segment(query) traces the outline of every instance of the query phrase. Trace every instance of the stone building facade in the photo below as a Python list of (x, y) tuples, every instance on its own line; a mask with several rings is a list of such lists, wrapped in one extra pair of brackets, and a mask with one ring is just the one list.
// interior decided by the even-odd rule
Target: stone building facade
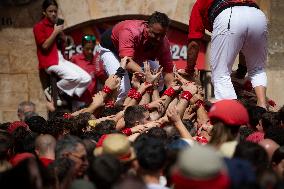
[[(32, 29), (33, 25), (41, 18), (41, 6), (42, 0), (1, 0), (0, 5), (0, 122), (17, 120), (16, 112), (18, 103), (24, 100), (29, 100), (35, 102), (40, 115), (46, 116), (45, 98), (42, 91), (38, 75), (36, 49)], [(65, 28), (69, 28), (85, 22), (114, 16), (127, 15), (148, 15), (152, 13), (156, 10), (166, 13), (170, 18), (178, 23), (186, 25), (188, 22), (188, 16), (193, 4), (196, 0), (58, 0), (60, 14), (65, 20)], [(269, 81), (268, 94), (271, 98), (275, 99), (278, 104), (284, 104), (284, 93), (282, 88), (284, 80), (284, 67), (282, 62), (284, 57), (284, 10), (284, 1), (280, 0), (258, 0), (259, 4), (266, 14), (269, 20), (269, 44), (268, 75)]]

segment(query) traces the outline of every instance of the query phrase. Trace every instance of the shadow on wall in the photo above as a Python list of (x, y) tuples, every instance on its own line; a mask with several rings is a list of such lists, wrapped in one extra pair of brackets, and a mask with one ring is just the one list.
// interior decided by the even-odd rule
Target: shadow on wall
[(27, 27), (28, 28), (33, 27), (34, 24), (40, 20), (41, 16), (41, 7), (42, 1), (40, 0), (1, 0), (0, 3), (0, 29), (5, 28), (23, 28)]

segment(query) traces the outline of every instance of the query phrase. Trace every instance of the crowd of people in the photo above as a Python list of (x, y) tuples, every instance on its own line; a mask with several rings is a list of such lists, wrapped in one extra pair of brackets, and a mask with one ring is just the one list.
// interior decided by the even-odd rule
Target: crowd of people
[[(56, 102), (52, 101), (49, 87), (44, 91), (48, 101), (47, 106), (52, 116), (46, 119), (37, 114), (35, 103), (25, 101), (19, 104), (18, 111), (19, 120), (0, 124), (0, 188), (59, 189), (120, 189), (124, 188), (147, 189), (191, 189), (279, 189), (284, 187), (284, 107), (279, 106), (272, 100), (266, 97), (266, 76), (264, 68), (266, 46), (265, 21), (257, 19), (252, 28), (249, 22), (241, 23), (237, 22), (236, 15), (264, 18), (254, 1), (211, 1), (197, 0), (193, 8), (189, 27), (188, 64), (184, 70), (177, 70), (172, 62), (169, 43), (166, 34), (170, 21), (166, 14), (158, 12), (153, 13), (147, 21), (135, 20), (128, 20), (120, 22), (102, 35), (99, 47), (100, 57), (94, 57), (95, 36), (85, 35), (82, 39), (83, 52), (73, 56), (69, 62), (62, 56), (58, 39), (64, 42), (63, 24), (58, 22), (57, 10), (58, 6), (55, 0), (43, 0), (43, 19), (35, 25), (34, 32), (40, 69), (44, 69), (48, 73), (55, 73), (60, 79), (57, 84), (60, 98)], [(205, 29), (213, 31), (212, 42), (213, 53), (211, 61), (216, 99), (205, 99), (204, 91), (194, 69), (200, 42)], [(66, 96), (79, 103), (74, 109), (54, 108), (53, 104), (64, 105), (62, 97)], [(238, 70), (232, 73), (232, 62), (239, 53), (243, 53), (246, 58), (246, 66), (240, 64)], [(250, 50), (262, 36), (259, 46)]]

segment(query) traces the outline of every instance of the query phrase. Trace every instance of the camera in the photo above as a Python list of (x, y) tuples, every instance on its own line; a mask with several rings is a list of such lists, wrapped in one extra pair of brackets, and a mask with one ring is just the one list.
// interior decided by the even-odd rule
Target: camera
[(64, 23), (64, 19), (58, 18), (56, 24), (57, 25), (63, 25)]

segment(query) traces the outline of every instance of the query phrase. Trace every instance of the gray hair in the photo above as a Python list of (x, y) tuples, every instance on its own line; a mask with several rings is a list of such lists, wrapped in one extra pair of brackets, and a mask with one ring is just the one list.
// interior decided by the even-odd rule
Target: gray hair
[(29, 101), (25, 101), (21, 102), (18, 106), (18, 112), (23, 113), (24, 113), (24, 107), (27, 106), (31, 106), (35, 111), (35, 104), (33, 102)]
[(84, 145), (82, 140), (79, 138), (75, 136), (69, 135), (65, 136), (63, 136), (65, 137), (59, 140), (58, 141), (56, 145), (55, 151), (55, 155), (56, 159), (62, 157), (63, 155), (64, 154), (70, 152), (75, 152), (76, 150), (77, 145), (80, 144)]

